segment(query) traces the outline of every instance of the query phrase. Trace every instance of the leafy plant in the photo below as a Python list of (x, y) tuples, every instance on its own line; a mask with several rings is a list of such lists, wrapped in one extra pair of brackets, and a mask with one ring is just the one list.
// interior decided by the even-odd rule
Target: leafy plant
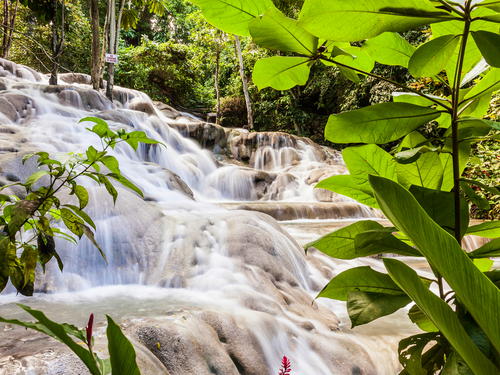
[[(0, 195), (0, 292), (5, 288), (9, 279), (19, 293), (28, 296), (34, 294), (35, 270), (38, 262), (45, 272), (45, 264), (55, 257), (62, 272), (63, 264), (56, 250), (54, 238), (59, 237), (77, 244), (75, 238), (53, 225), (61, 222), (74, 235), (80, 238), (84, 235), (88, 237), (106, 260), (105, 255), (95, 240), (92, 229), (96, 230), (96, 226), (90, 217), (84, 210), (89, 201), (88, 191), (78, 183), (81, 177), (87, 177), (104, 186), (115, 202), (118, 192), (108, 179), (113, 179), (143, 196), (141, 190), (122, 175), (116, 158), (108, 154), (109, 149), (114, 149), (118, 143), (125, 142), (136, 151), (139, 143), (156, 144), (161, 143), (148, 138), (144, 132), (138, 131), (127, 133), (122, 128), (116, 132), (110, 130), (105, 121), (94, 117), (85, 117), (80, 122), (92, 122), (96, 125), (86, 129), (97, 134), (103, 143), (103, 151), (98, 151), (91, 145), (84, 154), (66, 153), (56, 154), (53, 159), (48, 153), (43, 151), (26, 155), (22, 159), (23, 163), (31, 157), (38, 156), (38, 168), (46, 168), (34, 173), (24, 182), (18, 182), (0, 187), (0, 191), (15, 185), (23, 186), (26, 190), (26, 198), (20, 199), (13, 195)], [(18, 305), (39, 321), (35, 323), (0, 318), (0, 322), (14, 324), (37, 330), (55, 338), (69, 347), (85, 364), (93, 375), (103, 375), (112, 373), (136, 375), (140, 373), (135, 360), (135, 352), (132, 345), (124, 335), (118, 325), (108, 316), (107, 338), (110, 358), (102, 360), (92, 351), (93, 343), (92, 333), (93, 313), (85, 330), (79, 330), (72, 325), (56, 323), (50, 320), (41, 312), (22, 305)], [(62, 189), (67, 189), (78, 199), (79, 205), (65, 204), (58, 197)], [(70, 336), (74, 337), (87, 345), (88, 350), (80, 346)], [(109, 173), (100, 172), (103, 167), (108, 169)]]
[[(371, 207), (380, 208), (395, 226), (387, 229), (375, 222), (354, 223), (308, 244), (333, 257), (348, 259), (379, 253), (391, 253), (426, 258), (434, 274), (433, 280), (423, 278), (399, 260), (392, 258), (383, 259), (388, 275), (377, 272), (368, 267), (355, 268), (344, 272), (332, 279), (318, 296), (347, 301), (347, 308), (353, 326), (365, 324), (415, 302), (409, 313), (410, 319), (427, 332), (402, 340), (399, 347), (400, 361), (404, 368), (400, 374), (498, 374), (500, 366), (500, 324), (497, 313), (500, 309), (499, 271), (490, 271), (493, 262), (487, 258), (500, 255), (499, 243), (497, 239), (468, 254), (460, 246), (464, 234), (472, 234), (492, 238), (500, 236), (500, 222), (493, 221), (469, 227), (469, 209), (465, 196), (471, 201), (478, 199), (471, 185), (492, 189), (485, 184), (461, 176), (471, 153), (471, 143), (483, 140), (497, 140), (499, 136), (487, 134), (500, 127), (497, 122), (484, 119), (492, 94), (500, 89), (500, 1), (466, 2), (417, 0), (387, 2), (383, 0), (366, 1), (356, 0), (305, 0), (297, 20), (286, 18), (268, 0), (257, 0), (244, 4), (231, 0), (197, 0), (197, 4), (210, 22), (226, 31), (252, 36), (255, 43), (270, 49), (287, 51), (291, 56), (277, 56), (256, 61), (252, 78), (259, 88), (270, 87), (282, 91), (306, 83), (313, 64), (336, 66), (345, 77), (356, 83), (370, 76), (404, 90), (394, 94), (393, 101), (329, 116), (324, 136), (331, 142), (357, 144), (344, 150), (343, 156), (351, 175), (334, 176), (316, 185), (350, 197)], [(442, 88), (435, 96), (417, 86), (408, 86), (372, 73), (375, 63), (406, 67), (418, 82), (428, 83), (441, 82)], [(432, 38), (415, 48), (397, 33), (430, 24)], [(437, 122), (439, 129), (435, 136), (425, 138), (417, 129), (431, 121)], [(394, 156), (377, 145), (398, 141)], [(430, 283), (437, 283), (438, 296), (429, 290)], [(445, 282), (452, 288), (446, 291)]]
[[(45, 264), (53, 258), (57, 260), (60, 269), (63, 270), (63, 264), (55, 248), (55, 237), (66, 239), (76, 244), (75, 238), (53, 225), (60, 221), (74, 235), (80, 238), (85, 235), (97, 248), (105, 260), (105, 256), (94, 237), (95, 223), (84, 210), (89, 200), (89, 195), (86, 189), (77, 182), (82, 177), (87, 177), (104, 186), (115, 202), (118, 194), (109, 179), (114, 179), (142, 196), (141, 190), (122, 175), (116, 158), (108, 154), (108, 149), (114, 149), (119, 142), (126, 142), (136, 151), (139, 143), (157, 144), (160, 142), (148, 138), (144, 132), (138, 131), (127, 133), (122, 129), (115, 132), (111, 131), (106, 122), (98, 118), (88, 117), (81, 120), (95, 123), (92, 129), (86, 128), (100, 137), (105, 147), (101, 152), (90, 146), (84, 154), (65, 153), (57, 154), (53, 158), (45, 151), (25, 155), (22, 160), (23, 163), (31, 157), (38, 157), (38, 168), (45, 168), (34, 173), (24, 182), (17, 182), (0, 187), (0, 192), (6, 188), (17, 185), (26, 188), (26, 198), (20, 200), (17, 196), (0, 194), (0, 207), (2, 211), (0, 217), (0, 292), (5, 288), (9, 279), (18, 292), (29, 297), (34, 292), (35, 270), (38, 262), (45, 271)], [(57, 194), (64, 188), (68, 189), (78, 200), (78, 206), (61, 202)], [(107, 168), (110, 173), (101, 173), (101, 167)], [(39, 183), (43, 177), (45, 184)]]

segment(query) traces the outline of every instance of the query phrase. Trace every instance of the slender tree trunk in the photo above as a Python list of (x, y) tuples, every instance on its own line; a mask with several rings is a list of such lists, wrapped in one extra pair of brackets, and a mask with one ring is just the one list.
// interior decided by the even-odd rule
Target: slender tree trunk
[(108, 41), (109, 27), (111, 7), (108, 1), (108, 8), (106, 17), (103, 30), (103, 40), (100, 57), (98, 72), (99, 88), (104, 88), (104, 69), (106, 62), (106, 57)]
[[(50, 85), (57, 85), (57, 77), (59, 66), (58, 62), (59, 58), (59, 37), (57, 21), (57, 16), (58, 0), (52, 0), (52, 20), (51, 18), (52, 26), (52, 59), (53, 57), (51, 75), (49, 82)], [(62, 22), (62, 27), (64, 30), (64, 22)], [(63, 7), (64, 10), (64, 4)]]
[(92, 41), (91, 48), (92, 59), (91, 60), (91, 73), (93, 89), (98, 91), (100, 82), (99, 79), (99, 54), (100, 40), (99, 21), (99, 17), (98, 0), (91, 0), (90, 8), (91, 20)]
[[(109, 14), (110, 16), (110, 23), (109, 44), (108, 42), (109, 48), (109, 54), (115, 54), (116, 32), (116, 25), (115, 4), (115, 0), (109, 0), (109, 4), (110, 10)], [(107, 80), (106, 95), (109, 100), (113, 100), (114, 73), (114, 63), (107, 63)]]
[(216, 107), (216, 124), (219, 124), (220, 120), (220, 100), (219, 79), (219, 66), (220, 50), (218, 45), (217, 44), (216, 55), (215, 78), (215, 82), (216, 98), (217, 102)]
[(235, 46), (237, 53), (239, 61), (240, 71), (240, 75), (242, 80), (244, 93), (247, 109), (248, 127), (251, 131), (253, 128), (253, 119), (251, 103), (250, 98), (248, 91), (247, 81), (244, 70), (243, 59), (242, 55), (241, 48), (238, 36), (235, 35)]
[(3, 25), (4, 33), (2, 47), (2, 58), (7, 59), (9, 58), (10, 49), (12, 45), (12, 37), (18, 10), (19, 0), (16, 0), (15, 7), (13, 10), (13, 5), (12, 3), (9, 11), (8, 4), (8, 0), (4, 0), (4, 14)]

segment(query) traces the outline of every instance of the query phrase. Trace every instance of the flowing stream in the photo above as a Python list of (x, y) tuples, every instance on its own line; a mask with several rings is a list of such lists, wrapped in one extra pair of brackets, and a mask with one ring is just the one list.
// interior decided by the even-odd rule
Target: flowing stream
[[(84, 238), (76, 247), (64, 241), (56, 242), (66, 268), (62, 274), (52, 261), (45, 275), (38, 271), (35, 297), (16, 296), (10, 286), (0, 295), (0, 317), (30, 319), (14, 302), (43, 310), (52, 320), (85, 326), (91, 312), (98, 321), (97, 341), (104, 341), (104, 313), (112, 316), (135, 342), (143, 374), (276, 374), (284, 355), (291, 359), (293, 375), (370, 374), (389, 375), (398, 373), (397, 344), (399, 338), (419, 332), (403, 311), (351, 331), (344, 303), (314, 298), (331, 277), (351, 267), (365, 264), (382, 271), (381, 262), (375, 259), (348, 261), (336, 261), (314, 251), (306, 256), (301, 246), (335, 227), (360, 219), (379, 219), (376, 212), (347, 198), (324, 191), (314, 191), (314, 184), (326, 176), (347, 172), (340, 155), (304, 139), (279, 133), (249, 133), (241, 128), (223, 132), (224, 142), (215, 142), (206, 150), (188, 136), (198, 129), (202, 132), (223, 131), (180, 113), (172, 115), (156, 107), (147, 96), (136, 91), (117, 88), (115, 100), (111, 102), (92, 90), (83, 75), (62, 75), (59, 86), (48, 86), (48, 79), (26, 68), (1, 60), (0, 66), (0, 175), (4, 182), (23, 179), (37, 169), (32, 161), (22, 168), (19, 161), (25, 153), (41, 149), (50, 153), (83, 152), (91, 145), (100, 146), (99, 138), (86, 130), (92, 123), (78, 123), (83, 117), (96, 116), (106, 120), (111, 129), (141, 130), (167, 147), (140, 145), (137, 154), (129, 146), (120, 144), (110, 153), (118, 159), (122, 173), (142, 190), (146, 199), (118, 185), (119, 197), (115, 207), (107, 191), (86, 180), (91, 197), (89, 212), (97, 224), (96, 239), (106, 254), (108, 266), (91, 243)], [(20, 328), (0, 325), (0, 374), (84, 374), (62, 348), (36, 336), (29, 336)]]

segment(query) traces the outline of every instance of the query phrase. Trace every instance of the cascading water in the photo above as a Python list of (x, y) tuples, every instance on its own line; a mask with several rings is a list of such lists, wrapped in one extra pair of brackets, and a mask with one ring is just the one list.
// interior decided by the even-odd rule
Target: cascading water
[[(33, 163), (28, 163), (27, 170), (20, 169), (20, 160), (27, 151), (82, 152), (91, 144), (98, 145), (100, 140), (77, 122), (84, 117), (95, 116), (105, 119), (112, 129), (140, 130), (167, 146), (140, 146), (137, 153), (119, 144), (112, 153), (119, 160), (121, 172), (144, 191), (146, 201), (120, 186), (116, 208), (105, 191), (87, 181), (91, 197), (89, 215), (97, 220), (97, 240), (106, 253), (108, 266), (88, 241), (82, 240), (76, 248), (68, 243), (58, 242), (57, 246), (66, 266), (62, 274), (51, 261), (45, 274), (37, 273), (36, 296), (24, 299), (7, 290), (0, 297), (0, 316), (26, 318), (12, 302), (20, 302), (43, 310), (54, 320), (84, 325), (90, 313), (107, 313), (117, 320), (126, 319), (125, 330), (135, 342), (144, 374), (276, 374), (283, 354), (291, 359), (293, 374), (394, 374), (399, 370), (395, 354), (398, 335), (387, 332), (387, 324), (394, 324), (390, 317), (375, 328), (343, 335), (344, 326), (332, 312), (343, 314), (345, 309), (342, 304), (312, 299), (330, 278), (354, 263), (335, 261), (317, 253), (306, 256), (293, 238), (271, 217), (259, 212), (232, 210), (238, 208), (256, 211), (266, 211), (278, 219), (295, 221), (283, 223), (288, 232), (297, 232), (295, 225), (327, 218), (357, 219), (376, 216), (374, 212), (343, 197), (331, 195), (321, 204), (313, 190), (315, 183), (329, 174), (346, 173), (340, 157), (303, 139), (275, 133), (253, 134), (241, 130), (229, 135), (231, 158), (222, 159), (185, 138), (175, 127), (200, 123), (184, 115), (173, 120), (154, 107), (148, 97), (139, 92), (117, 88), (113, 104), (89, 88), (83, 76), (66, 76), (59, 86), (48, 86), (46, 77), (23, 67), (1, 60), (0, 105), (0, 149), (1, 175), (3, 179), (23, 179), (33, 172)], [(10, 345), (0, 346), (0, 374), (69, 373), (82, 373), (61, 348), (43, 340), (42, 346), (17, 328), (6, 327), (0, 335)], [(400, 323), (402, 336), (415, 330), (410, 323)], [(375, 259), (369, 264), (379, 267)]]

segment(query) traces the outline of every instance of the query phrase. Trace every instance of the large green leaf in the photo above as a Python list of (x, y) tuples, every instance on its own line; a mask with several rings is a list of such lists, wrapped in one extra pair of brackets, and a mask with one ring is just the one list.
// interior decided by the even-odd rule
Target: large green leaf
[(377, 222), (368, 220), (362, 220), (364, 221), (359, 221), (325, 235), (314, 241), (309, 243), (305, 247), (306, 251), (309, 247), (314, 247), (324, 253), (334, 258), (341, 259), (353, 259), (359, 256), (356, 252), (355, 247), (355, 238), (357, 234), (362, 233), (368, 230), (379, 229), (383, 228), (383, 226)]
[(110, 361), (113, 373), (123, 375), (139, 375), (141, 374), (136, 362), (136, 354), (133, 346), (123, 333), (118, 325), (114, 322), (112, 318), (107, 315), (106, 314), (108, 325), (106, 332), (108, 343), (108, 349), (110, 356)]
[[(455, 223), (454, 193), (431, 189), (423, 188), (415, 185), (410, 188), (410, 191), (424, 210), (440, 227), (445, 228), (449, 233), (454, 233)], [(460, 200), (461, 214), (461, 230), (462, 236), (466, 232), (469, 222), (469, 210), (468, 203), (462, 196)]]
[(372, 196), (372, 191), (368, 181), (368, 175), (371, 174), (383, 176), (392, 179), (396, 179), (396, 164), (391, 155), (378, 146), (370, 144), (372, 145), (367, 145), (345, 148), (342, 153), (343, 160), (348, 168), (349, 172), (354, 183), (364, 192)]
[(365, 324), (375, 320), (381, 317), (389, 315), (404, 307), (410, 303), (411, 299), (406, 294), (398, 295), (390, 295), (382, 293), (364, 292), (353, 290), (349, 292), (347, 300), (347, 308), (351, 323), (351, 328)]
[(415, 249), (393, 235), (392, 233), (381, 230), (377, 231), (372, 230), (356, 235), (354, 240), (355, 252), (358, 257), (379, 254), (389, 253), (407, 256), (421, 256), (421, 254)]
[[(368, 73), (372, 71), (375, 65), (375, 60), (365, 51), (361, 47), (345, 46), (341, 50), (345, 52), (338, 55), (334, 57), (332, 53), (332, 57), (337, 64), (344, 64), (350, 67), (355, 68)], [(339, 68), (344, 75), (347, 68), (340, 65), (338, 65)], [(357, 75), (362, 73), (351, 70), (350, 71), (357, 76)]]
[(498, 33), (494, 33), (480, 30), (481, 31), (471, 32), (473, 38), (486, 61), (490, 65), (497, 68), (500, 68), (500, 36)]
[(27, 190), (31, 189), (32, 185), (42, 177), (46, 175), (48, 175), (52, 173), (50, 171), (42, 170), (40, 171), (38, 171), (29, 176), (25, 183), (26, 187)]
[(483, 354), (469, 337), (451, 307), (441, 299), (426, 288), (415, 271), (398, 260), (386, 258), (383, 261), (390, 275), (393, 279), (416, 303), (421, 309), (432, 321), (435, 325), (473, 370), (476, 375), (498, 374), (498, 370)]
[(469, 91), (465, 97), (466, 100), (471, 100), (478, 97), (491, 93), (500, 89), (500, 68), (492, 68), (481, 80), (480, 82)]
[(298, 24), (298, 21), (289, 18), (285, 16), (276, 8), (269, 8), (261, 19), (257, 18), (249, 24), (250, 32), (255, 42), (261, 47), (267, 48), (272, 50), (289, 51), (311, 56), (317, 53), (318, 38), (311, 34)]
[[(431, 266), (440, 273), (455, 292), (457, 297), (469, 312), (488, 337), (495, 348), (500, 350), (500, 322), (496, 312), (500, 310), (500, 291), (473, 263), (454, 238), (433, 221), (408, 191), (398, 184), (391, 180), (376, 176), (370, 176), (370, 181), (376, 198), (383, 212), (394, 225), (410, 239), (417, 248), (426, 258)], [(439, 324), (429, 314), (435, 308), (427, 309), (417, 302), (422, 309), (433, 321), (442, 332), (446, 328)], [(459, 352), (469, 365), (472, 364), (464, 357), (462, 352)], [(408, 276), (408, 272), (403, 272)], [(399, 284), (401, 280), (397, 278)]]
[(310, 60), (309, 58), (301, 57), (289, 57), (276, 56), (258, 60), (255, 65), (252, 77), (254, 83), (260, 90), (266, 87), (271, 87), (277, 90), (287, 90), (297, 85), (305, 85), (309, 77), (310, 68), (308, 64)]
[(244, 36), (251, 36), (248, 26), (249, 22), (261, 15), (269, 8), (274, 6), (271, 0), (247, 0), (243, 1), (237, 0), (195, 0), (192, 2), (200, 7), (205, 18), (216, 27), (228, 33)]
[(409, 43), (402, 37), (396, 33), (385, 32), (374, 38), (369, 39), (363, 43), (362, 48), (365, 51), (378, 62), (385, 65), (399, 65), (404, 67), (408, 67), (408, 63), (416, 48)]
[(389, 275), (375, 271), (367, 266), (363, 266), (350, 269), (341, 273), (332, 279), (323, 289), (316, 298), (322, 297), (344, 301), (347, 301), (350, 291), (356, 291), (378, 293), (396, 296), (406, 296), (402, 289), (393, 281)]
[(495, 238), (500, 237), (500, 221), (487, 221), (477, 225), (471, 226), (467, 230), (466, 235), (474, 235), (489, 238)]
[[(430, 106), (435, 104), (433, 101), (415, 93), (407, 92), (393, 92), (393, 102), (403, 102), (423, 106)], [(443, 102), (443, 104), (450, 104), (445, 98), (434, 95), (427, 94), (427, 97), (435, 99)]]
[(411, 74), (415, 77), (430, 77), (437, 74), (443, 70), (452, 56), (458, 44), (460, 37), (456, 35), (444, 35), (421, 45), (415, 52), (410, 59), (408, 67)]
[[(423, 350), (430, 342), (440, 340), (436, 333), (425, 333), (411, 336), (403, 339), (399, 342), (398, 347), (399, 359), (404, 368), (404, 370), (398, 374), (401, 375), (426, 375), (434, 372), (433, 369), (427, 369), (429, 364), (431, 368), (434, 367), (434, 363), (429, 363), (430, 362), (435, 359), (439, 360), (441, 345), (436, 344), (428, 350), (422, 355)], [(441, 357), (445, 354), (441, 353)]]
[(490, 241), (479, 248), (468, 254), (472, 258), (480, 258), (499, 257), (500, 255), (500, 238), (497, 238)]
[[(468, 37), (466, 45), (466, 53), (464, 57), (460, 81), (461, 83), (463, 78), (481, 59), (482, 55), (473, 39)], [(434, 39), (445, 35), (458, 35), (463, 34), (465, 22), (459, 20), (446, 22), (437, 23), (430, 25)], [(457, 48), (446, 66), (446, 71), (449, 83), (452, 87), (455, 80), (455, 76), (459, 53), (459, 49)], [(498, 27), (491, 23), (481, 20), (475, 20), (470, 26), (470, 31), (486, 30), (492, 32), (498, 31)], [(471, 13), (473, 17), (494, 13), (493, 11), (484, 8), (475, 10)]]
[(437, 189), (441, 186), (443, 175), (443, 169), (439, 155), (435, 152), (428, 152), (421, 155), (415, 162), (408, 164), (397, 164), (396, 167), (398, 182), (408, 189), (411, 185), (415, 185), (425, 187), (432, 189)]
[(352, 42), (374, 37), (386, 31), (393, 32), (405, 31), (414, 28), (432, 23), (453, 19), (448, 13), (440, 11), (432, 6), (427, 0), (387, 0), (363, 1), (341, 0), (305, 0), (298, 20), (308, 31), (317, 36), (330, 40)]
[(364, 143), (381, 144), (390, 142), (400, 138), (424, 124), (440, 116), (439, 112), (434, 109), (405, 103), (382, 103), (360, 109), (330, 116), (325, 131), (325, 138), (334, 143)]
[(429, 318), (418, 306), (419, 305), (415, 305), (413, 306), (412, 306), (408, 313), (408, 315), (411, 321), (416, 324), (421, 329), (427, 332), (437, 332), (439, 331)]
[(362, 191), (353, 181), (350, 175), (336, 175), (323, 180), (316, 184), (315, 188), (321, 188), (332, 191), (339, 194), (352, 198), (361, 203), (373, 208), (378, 208), (378, 205), (374, 197)]
[[(451, 139), (446, 140), (446, 147), (443, 149), (449, 151), (449, 153), (442, 152), (439, 156), (442, 164), (443, 170), (443, 177), (442, 181), (441, 190), (446, 191), (450, 191), (454, 187), (453, 166), (453, 162), (451, 152)], [(459, 145), (459, 174), (461, 174), (465, 168), (469, 159), (470, 152), (471, 150), (471, 146), (469, 142), (461, 142)]]

